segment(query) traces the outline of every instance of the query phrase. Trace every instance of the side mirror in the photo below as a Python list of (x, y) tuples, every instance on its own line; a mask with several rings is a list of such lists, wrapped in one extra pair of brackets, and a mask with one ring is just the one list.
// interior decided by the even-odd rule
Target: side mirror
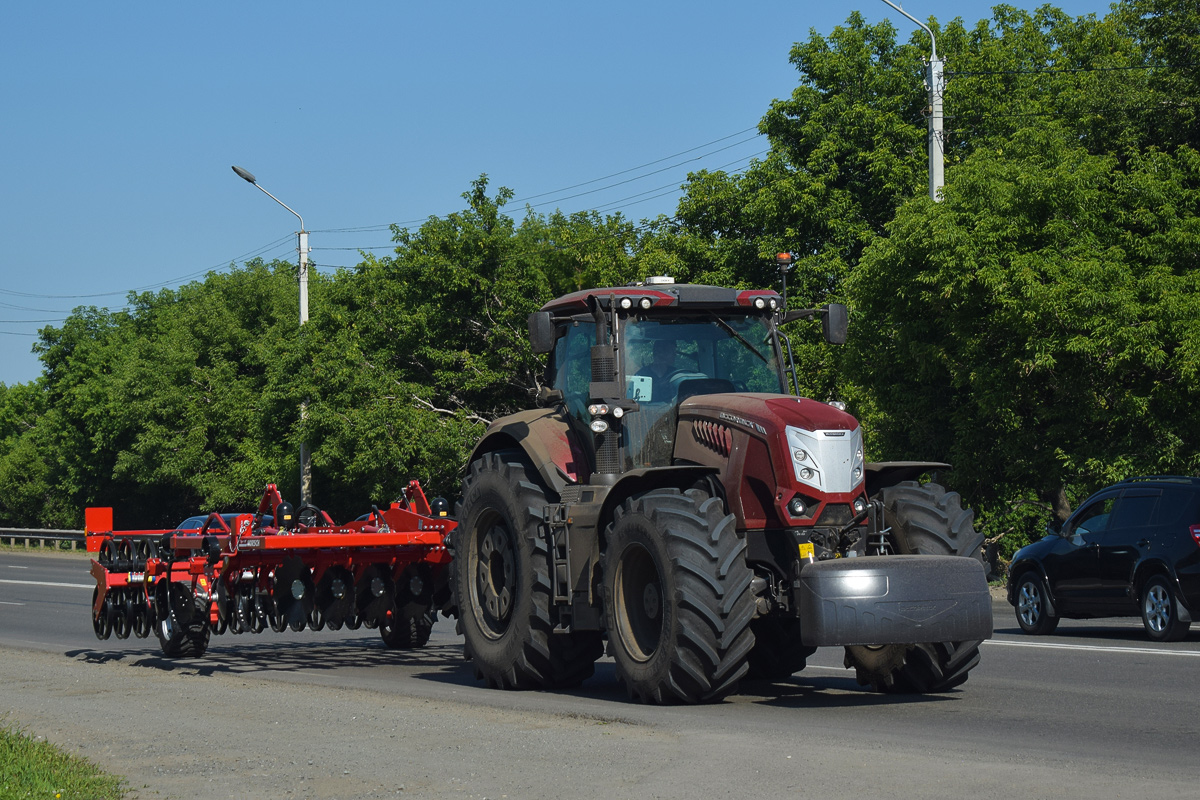
[(551, 312), (539, 311), (531, 314), (528, 318), (529, 337), (534, 354), (545, 354), (550, 352), (554, 349), (556, 338)]
[(1061, 535), (1063, 524), (1059, 519), (1053, 519), (1046, 524), (1046, 530), (1049, 535)]
[(848, 321), (848, 313), (845, 305), (838, 303), (832, 303), (824, 306), (822, 310), (822, 333), (827, 343), (837, 345), (844, 345), (847, 339)]

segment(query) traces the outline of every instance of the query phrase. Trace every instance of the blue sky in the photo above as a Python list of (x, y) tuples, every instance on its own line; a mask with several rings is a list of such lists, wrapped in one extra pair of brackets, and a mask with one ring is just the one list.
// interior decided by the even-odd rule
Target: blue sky
[[(325, 269), (356, 264), (359, 249), (390, 252), (389, 223), (409, 224), (462, 208), (461, 195), (481, 172), (516, 193), (510, 213), (520, 218), (526, 197), (540, 211), (598, 209), (638, 220), (672, 212), (686, 173), (697, 168), (740, 170), (767, 146), (752, 130), (773, 98), (786, 97), (798, 83), (787, 53), (813, 29), (825, 35), (857, 8), (873, 21), (889, 17), (906, 38), (914, 26), (879, 0), (844, 2), (749, 0), (739, 3), (610, 0), (604, 4), (551, 2), (114, 3), (8, 0), (0, 28), (0, 155), (0, 237), (5, 253), (0, 282), (0, 383), (33, 380), (42, 370), (30, 347), (40, 326), (59, 322), (78, 304), (122, 308), (127, 291), (173, 287), (252, 257), (295, 259), (297, 219), (230, 171), (235, 163), (255, 173), (260, 185), (304, 216), (314, 263)], [(992, 2), (912, 0), (903, 7), (918, 19), (989, 19)], [(1109, 2), (1066, 0), (1054, 4), (1072, 14), (1107, 14)]]

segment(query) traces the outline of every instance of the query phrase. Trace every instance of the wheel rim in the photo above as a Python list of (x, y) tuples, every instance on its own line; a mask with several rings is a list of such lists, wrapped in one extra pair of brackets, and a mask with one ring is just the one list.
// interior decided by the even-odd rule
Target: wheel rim
[(491, 638), (499, 638), (508, 628), (513, 615), (516, 566), (515, 539), (502, 520), (494, 519), (479, 528), (483, 533), (478, 538), (474, 554), (474, 586), (479, 602), (475, 604), (483, 632)]
[(1154, 584), (1148, 590), (1143, 602), (1146, 622), (1150, 629), (1156, 633), (1162, 633), (1169, 627), (1171, 616), (1171, 607), (1170, 596), (1166, 589), (1159, 584)]
[(1018, 612), (1020, 620), (1025, 626), (1033, 626), (1037, 624), (1041, 616), (1041, 599), (1039, 587), (1032, 582), (1025, 582), (1020, 587), (1018, 601)]
[(662, 589), (662, 580), (652, 556), (644, 547), (634, 544), (626, 548), (619, 561), (614, 581), (616, 628), (626, 651), (634, 660), (645, 662), (652, 658), (660, 645), (665, 618)]

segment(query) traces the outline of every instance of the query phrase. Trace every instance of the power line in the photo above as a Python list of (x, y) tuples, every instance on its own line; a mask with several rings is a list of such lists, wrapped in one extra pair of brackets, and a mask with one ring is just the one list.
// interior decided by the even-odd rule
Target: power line
[(1195, 68), (1197, 64), (1171, 65), (1148, 65), (1133, 65), (1110, 67), (1051, 68), (1039, 68), (1008, 70), (982, 71), (948, 71), (944, 73), (947, 79), (954, 77), (992, 75), (1049, 74), (1057, 74), (1112, 71), (1126, 71), (1156, 69), (1165, 69), (1169, 70)]
[[(508, 201), (505, 205), (523, 203), (529, 200), (556, 194), (626, 174), (667, 161), (745, 134), (758, 128), (754, 126), (720, 137), (716, 139), (640, 165), (576, 184)], [(439, 218), (447, 215), (429, 215), (422, 218), (378, 225), (323, 229), (311, 231), (315, 233), (351, 233), (372, 232), (388, 230), (394, 225), (401, 226), (423, 223), (432, 217)], [(681, 165), (756, 139), (759, 136), (754, 136), (703, 155), (688, 159), (674, 166)], [(647, 173), (644, 177), (672, 168), (669, 167)], [(594, 191), (620, 185), (630, 181), (622, 181)], [(587, 194), (583, 193), (551, 202), (558, 202)], [(541, 203), (534, 207), (548, 204)]]
[[(574, 189), (641, 169), (681, 156), (757, 129), (757, 127), (752, 127), (720, 138), (704, 144), (631, 168), (617, 172), (612, 174), (559, 189), (528, 196), (510, 201), (510, 203), (523, 203), (529, 200)], [(759, 137), (755, 136), (729, 146), (731, 147)], [(721, 148), (718, 152), (727, 148)]]

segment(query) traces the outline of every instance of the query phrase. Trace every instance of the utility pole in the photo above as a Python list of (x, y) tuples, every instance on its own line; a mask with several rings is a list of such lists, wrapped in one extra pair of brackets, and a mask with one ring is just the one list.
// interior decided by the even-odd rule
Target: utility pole
[[(301, 327), (308, 321), (308, 233), (305, 229), (303, 217), (258, 184), (254, 175), (241, 167), (233, 166), (233, 170), (237, 175), (258, 188), (299, 219), (300, 225), (298, 233), (299, 268), (299, 323)], [(309, 450), (306, 442), (302, 436), (300, 446), (300, 485), (301, 505), (311, 505), (311, 462)], [(301, 401), (300, 414), (302, 425), (307, 416), (307, 401)]]
[(944, 72), (944, 62), (938, 58), (934, 34), (927, 26), (903, 10), (898, 4), (888, 0), (881, 0), (925, 31), (931, 38), (931, 54), (926, 70), (925, 81), (929, 99), (928, 140), (927, 146), (928, 154), (929, 197), (935, 202), (941, 202), (941, 190), (944, 185), (944, 141), (943, 124), (944, 120), (943, 103), (945, 83)]

